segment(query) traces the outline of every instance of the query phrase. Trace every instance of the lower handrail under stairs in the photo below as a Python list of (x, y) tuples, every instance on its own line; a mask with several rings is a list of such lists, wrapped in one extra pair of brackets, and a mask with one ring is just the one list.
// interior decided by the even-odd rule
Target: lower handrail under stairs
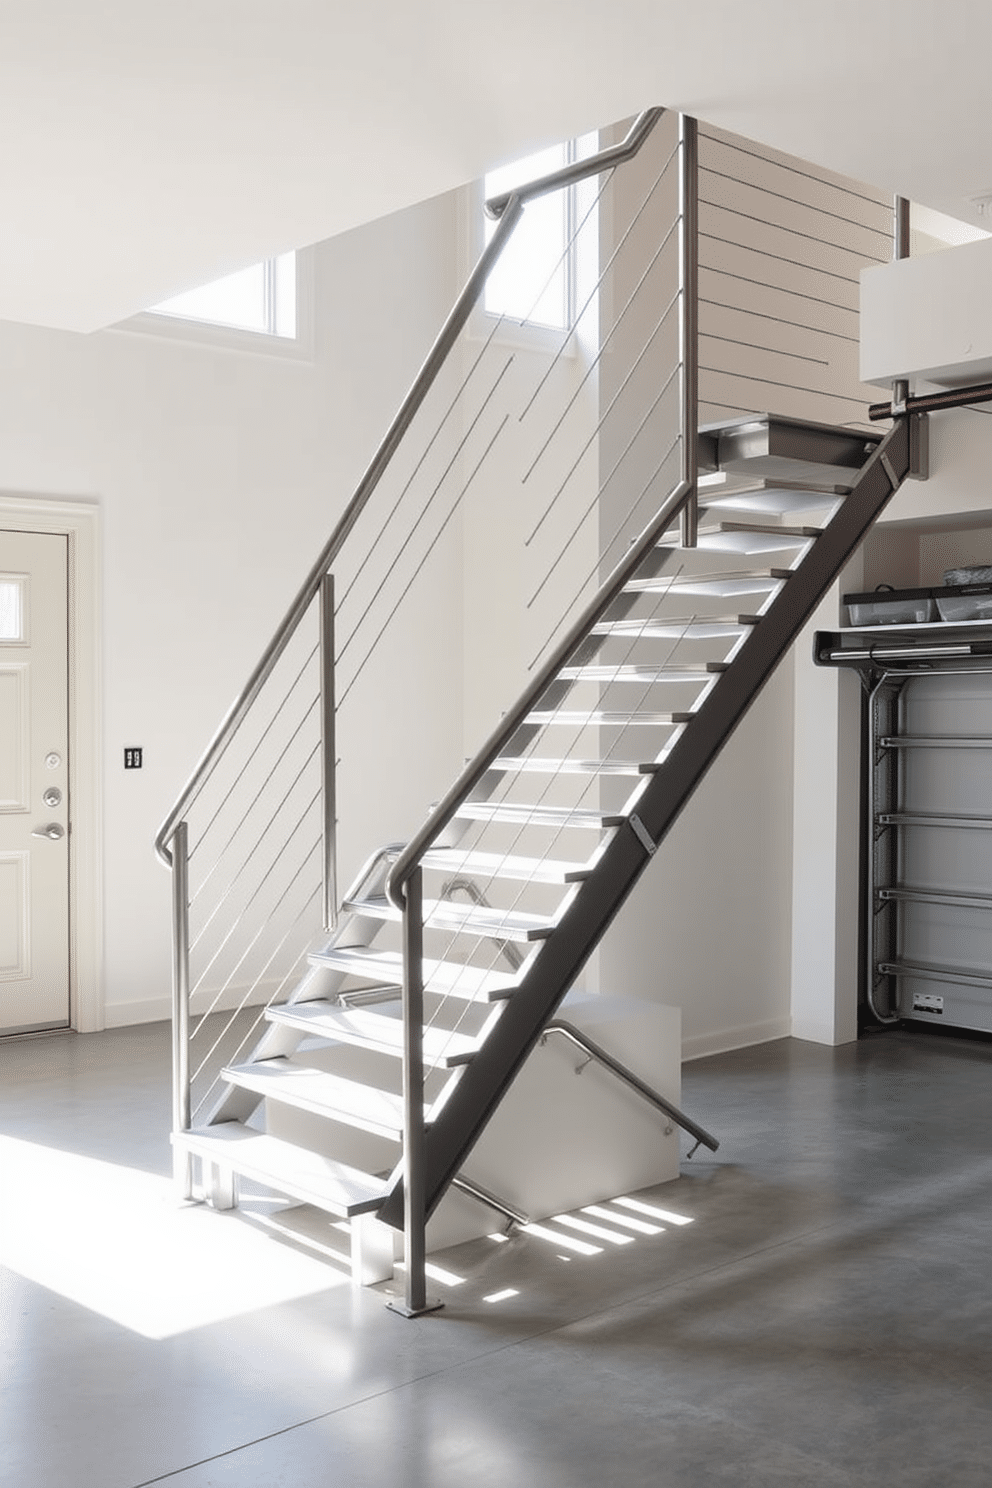
[(687, 1155), (690, 1159), (700, 1144), (715, 1152), (719, 1149), (719, 1140), (665, 1098), (583, 1032), (566, 1020), (556, 1019), (546, 1025), (541, 1043), (552, 1033), (559, 1033), (636, 1092), (639, 1096), (665, 1114), (680, 1127), (696, 1138), (696, 1143)]

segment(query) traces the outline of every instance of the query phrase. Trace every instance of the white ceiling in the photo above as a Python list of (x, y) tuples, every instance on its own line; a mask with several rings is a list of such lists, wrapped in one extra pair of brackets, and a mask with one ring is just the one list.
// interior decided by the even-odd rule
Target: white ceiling
[(992, 9), (987, 0), (722, 0), (401, 0), (153, 0), (0, 0), (0, 317), (86, 331), (113, 322), (168, 295), (285, 249), (315, 241), (478, 176), (488, 166), (659, 102), (956, 216), (973, 216), (968, 199), (992, 190), (988, 80)]

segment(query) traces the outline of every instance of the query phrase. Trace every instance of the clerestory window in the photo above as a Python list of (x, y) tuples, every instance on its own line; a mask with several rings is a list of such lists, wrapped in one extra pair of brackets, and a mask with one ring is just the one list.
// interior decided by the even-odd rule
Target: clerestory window
[(185, 321), (205, 324), (268, 336), (294, 339), (297, 334), (297, 287), (296, 254), (290, 252), (192, 289), (151, 307), (150, 313)]

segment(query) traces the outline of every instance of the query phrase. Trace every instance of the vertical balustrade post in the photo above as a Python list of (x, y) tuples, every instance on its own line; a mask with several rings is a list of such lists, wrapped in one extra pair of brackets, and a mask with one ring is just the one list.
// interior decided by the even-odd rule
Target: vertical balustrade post
[[(893, 204), (893, 260), (900, 260), (910, 257), (910, 200), (896, 195)], [(893, 413), (904, 412), (909, 393), (909, 383), (907, 379), (898, 379), (893, 382), (892, 400)]]
[(174, 1174), (182, 1199), (192, 1198), (192, 1156), (177, 1141), (179, 1134), (188, 1130), (191, 1124), (191, 1101), (189, 1028), (189, 911), (188, 826), (184, 820), (176, 825), (171, 841), (172, 861), (173, 967), (172, 1046)]
[(696, 119), (679, 114), (680, 179), (679, 200), (680, 224), (679, 247), (680, 303), (681, 480), (692, 487), (681, 517), (681, 543), (683, 547), (696, 547), (698, 522), (698, 263), (698, 128)]
[(392, 1301), (389, 1308), (408, 1318), (436, 1310), (443, 1304), (427, 1298), (425, 1265), (426, 1195), (424, 1109), (423, 1021), (423, 873), (419, 866), (413, 870), (404, 887), (403, 946), (404, 971), (403, 994), (404, 1038), (403, 1071), (404, 1127), (404, 1184), (405, 1294), (403, 1303)]
[(324, 930), (333, 930), (337, 920), (336, 801), (336, 709), (335, 686), (334, 581), (332, 574), (326, 574), (321, 581), (319, 597), (322, 820), (322, 913)]

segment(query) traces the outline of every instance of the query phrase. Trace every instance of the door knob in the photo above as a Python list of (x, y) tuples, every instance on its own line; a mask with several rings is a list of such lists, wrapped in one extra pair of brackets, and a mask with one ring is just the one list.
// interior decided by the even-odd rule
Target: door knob
[(31, 834), (34, 837), (47, 838), (53, 840), (60, 840), (64, 835), (64, 829), (59, 823), (51, 823), (46, 826), (34, 830)]

